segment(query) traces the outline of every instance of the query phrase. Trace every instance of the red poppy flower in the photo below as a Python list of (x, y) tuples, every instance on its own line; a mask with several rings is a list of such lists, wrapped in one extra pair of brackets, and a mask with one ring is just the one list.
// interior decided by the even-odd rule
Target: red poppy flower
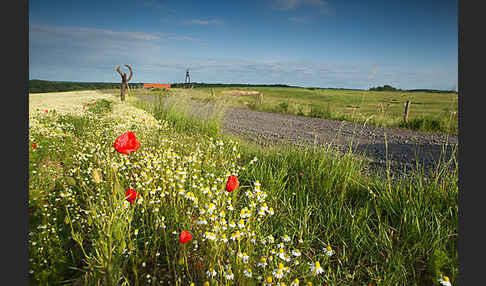
[(138, 193), (133, 189), (127, 189), (125, 195), (128, 202), (133, 203), (135, 202), (136, 198), (140, 197), (140, 194)]
[(87, 106), (90, 106), (90, 103), (88, 103)]
[(48, 110), (45, 110), (45, 113), (48, 113)]
[(180, 237), (180, 241), (183, 245), (184, 244), (188, 242), (192, 239), (192, 235), (187, 231), (185, 230), (181, 232)]
[(139, 148), (141, 144), (140, 143), (136, 138), (134, 133), (132, 132), (126, 132), (118, 137), (115, 141), (114, 144), (114, 148), (119, 152), (124, 154), (128, 154), (133, 151), (135, 151)]
[(34, 142), (32, 147), (34, 151), (36, 148), (36, 144), (37, 146), (36, 142)]
[(228, 177), (228, 180), (226, 185), (226, 189), (228, 192), (232, 192), (233, 191), (239, 187), (239, 183), (237, 177), (233, 175), (232, 175)]
[(85, 106), (83, 106), (83, 110), (85, 110)]

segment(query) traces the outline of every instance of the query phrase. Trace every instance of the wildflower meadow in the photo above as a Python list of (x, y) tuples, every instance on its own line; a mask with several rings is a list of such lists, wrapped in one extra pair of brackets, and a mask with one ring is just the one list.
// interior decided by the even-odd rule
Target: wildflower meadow
[(92, 92), (78, 96), (58, 95), (57, 100), (36, 100), (32, 94), (29, 118), (29, 274), (32, 285), (454, 285), (458, 270), (457, 239), (457, 166), (446, 172), (455, 161), (443, 162), (434, 173), (415, 175), (392, 180), (363, 175), (363, 164), (351, 154), (338, 154), (328, 150), (320, 150), (265, 148), (215, 132), (200, 132), (201, 128), (176, 129), (174, 119), (153, 106), (143, 105), (130, 96), (125, 103), (110, 95)]

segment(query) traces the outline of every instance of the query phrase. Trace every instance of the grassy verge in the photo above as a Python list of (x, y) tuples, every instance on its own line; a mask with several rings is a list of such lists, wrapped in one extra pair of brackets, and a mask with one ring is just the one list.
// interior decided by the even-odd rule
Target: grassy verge
[[(287, 147), (263, 147), (238, 139), (225, 137), (219, 131), (216, 114), (209, 122), (199, 122), (180, 109), (161, 103), (155, 107), (134, 102), (135, 108), (125, 103), (115, 104), (103, 112), (90, 112), (91, 105), (81, 114), (61, 115), (54, 112), (34, 114), (35, 123), (30, 130), (29, 202), (30, 224), (29, 242), (31, 278), (33, 284), (130, 285), (206, 285), (261, 285), (270, 278), (272, 285), (290, 285), (294, 282), (339, 285), (437, 285), (441, 275), (447, 275), (455, 284), (458, 268), (457, 257), (457, 165), (454, 159), (431, 174), (418, 173), (392, 181), (378, 177), (372, 178), (362, 175), (363, 164), (350, 153), (339, 155), (331, 150), (310, 150)], [(125, 131), (133, 131), (141, 143), (140, 149), (127, 155), (113, 149), (113, 141)], [(234, 192), (227, 192), (224, 187), (229, 174), (237, 175), (241, 185)], [(126, 200), (125, 192), (129, 187), (141, 194), (133, 204)], [(192, 240), (184, 245), (178, 241), (182, 229), (192, 233)], [(312, 268), (321, 267), (323, 273), (313, 273)]]

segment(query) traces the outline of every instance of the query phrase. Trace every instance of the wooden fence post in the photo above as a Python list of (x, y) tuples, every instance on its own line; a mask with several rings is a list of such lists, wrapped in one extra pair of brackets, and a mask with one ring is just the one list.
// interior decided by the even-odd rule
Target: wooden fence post
[(404, 120), (404, 122), (407, 122), (409, 113), (409, 110), (410, 100), (407, 100), (405, 104)]
[(262, 105), (263, 101), (263, 93), (260, 92), (259, 95), (259, 104)]

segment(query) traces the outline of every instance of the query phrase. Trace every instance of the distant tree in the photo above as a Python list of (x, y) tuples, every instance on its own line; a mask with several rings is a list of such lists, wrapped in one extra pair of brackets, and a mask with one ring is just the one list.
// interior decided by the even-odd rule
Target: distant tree
[(370, 88), (369, 90), (372, 91), (400, 91), (400, 89), (397, 89), (389, 85), (385, 85), (381, 87), (379, 86)]

